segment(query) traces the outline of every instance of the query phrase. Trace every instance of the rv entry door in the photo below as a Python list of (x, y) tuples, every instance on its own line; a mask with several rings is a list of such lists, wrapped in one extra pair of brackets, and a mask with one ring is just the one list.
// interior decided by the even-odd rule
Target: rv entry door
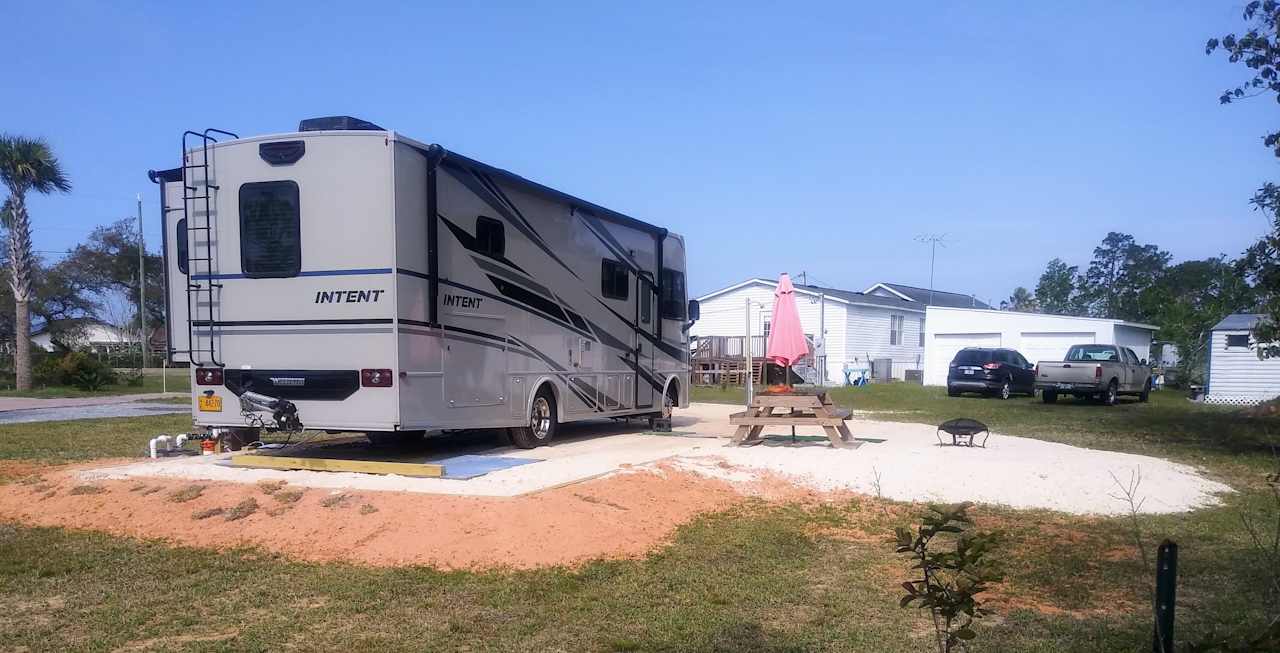
[(655, 391), (648, 379), (657, 377), (655, 371), (655, 349), (654, 345), (659, 317), (656, 312), (656, 297), (652, 280), (643, 274), (637, 275), (635, 353), (637, 372), (635, 380), (636, 396), (636, 408), (651, 408), (654, 404)]

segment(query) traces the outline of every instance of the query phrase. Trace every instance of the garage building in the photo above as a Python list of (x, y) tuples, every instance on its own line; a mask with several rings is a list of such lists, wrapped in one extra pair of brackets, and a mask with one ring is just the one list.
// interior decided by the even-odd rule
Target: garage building
[(1031, 364), (1043, 360), (1061, 360), (1071, 345), (1084, 343), (1113, 344), (1131, 348), (1141, 360), (1149, 358), (1152, 338), (1157, 326), (1112, 319), (1076, 317), (1006, 311), (931, 306), (927, 308), (925, 323), (924, 384), (929, 385), (945, 385), (950, 362), (958, 351), (966, 347), (1001, 347), (1018, 350)]

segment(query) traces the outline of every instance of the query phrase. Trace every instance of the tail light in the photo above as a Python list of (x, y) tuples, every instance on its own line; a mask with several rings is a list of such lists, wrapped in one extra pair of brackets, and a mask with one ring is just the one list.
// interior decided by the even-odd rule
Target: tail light
[(1000, 363), (990, 362), (992, 363), (985, 363), (982, 367), (988, 370), (996, 370), (1000, 368)]
[(360, 370), (361, 382), (362, 387), (391, 387), (393, 383), (393, 377), (391, 369), (364, 369)]
[(198, 385), (213, 386), (223, 385), (224, 379), (223, 370), (220, 368), (209, 368), (201, 367), (196, 369), (195, 376)]
[(1095, 371), (1094, 375), (1096, 379), (1101, 379), (1102, 375), (1102, 368), (1100, 365), (1096, 366), (1095, 367)]

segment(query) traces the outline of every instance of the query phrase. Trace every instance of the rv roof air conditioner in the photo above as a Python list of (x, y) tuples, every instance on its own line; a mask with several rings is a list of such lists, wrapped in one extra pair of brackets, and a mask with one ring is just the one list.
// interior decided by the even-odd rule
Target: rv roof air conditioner
[(365, 131), (386, 131), (381, 127), (371, 122), (349, 116), (330, 116), (305, 119), (300, 121), (298, 131), (302, 132), (315, 131), (342, 131), (346, 130)]

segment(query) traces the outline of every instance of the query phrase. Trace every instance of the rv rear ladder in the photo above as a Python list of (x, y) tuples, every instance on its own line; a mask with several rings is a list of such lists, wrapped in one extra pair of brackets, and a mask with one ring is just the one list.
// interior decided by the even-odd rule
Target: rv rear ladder
[[(223, 285), (215, 281), (218, 277), (213, 247), (216, 202), (213, 194), (221, 188), (212, 182), (210, 171), (210, 146), (218, 141), (214, 133), (239, 138), (235, 134), (217, 129), (207, 129), (201, 133), (185, 131), (182, 140), (182, 173), (183, 195), (182, 212), (187, 225), (188, 251), (204, 255), (188, 256), (188, 281), (186, 289), (189, 350), (185, 350), (192, 364), (223, 366), (218, 357), (217, 344), (215, 298), (220, 299)], [(203, 232), (203, 239), (194, 239), (193, 232)], [(199, 159), (196, 163), (197, 146)]]

